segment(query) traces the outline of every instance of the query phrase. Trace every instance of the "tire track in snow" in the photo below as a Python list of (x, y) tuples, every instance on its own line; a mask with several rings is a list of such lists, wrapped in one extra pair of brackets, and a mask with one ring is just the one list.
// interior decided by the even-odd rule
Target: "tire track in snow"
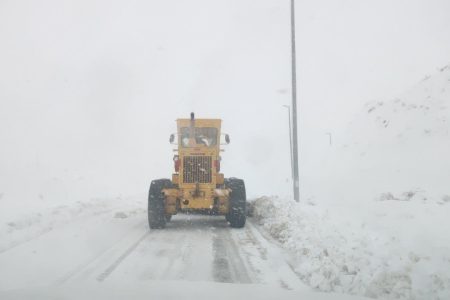
[[(137, 228), (142, 227), (146, 222), (141, 221), (136, 224), (125, 234), (118, 240), (115, 243), (99, 252), (90, 259), (83, 263), (79, 265), (71, 271), (66, 274), (56, 281), (55, 285), (58, 286), (62, 285), (70, 280), (79, 274), (87, 269), (87, 268), (98, 260), (104, 257), (106, 253), (107, 253), (113, 249), (118, 246), (126, 240), (129, 234), (133, 232)], [(138, 240), (142, 238), (141, 235)], [(147, 231), (146, 234), (150, 234)]]
[(102, 282), (126, 259), (138, 246), (150, 233), (151, 232), (147, 232), (144, 234), (133, 244), (121, 255), (106, 269), (97, 277), (97, 281)]
[[(95, 216), (104, 215), (111, 212), (115, 210), (112, 208), (110, 209), (100, 210), (87, 215), (78, 216), (78, 215), (73, 216), (72, 219), (62, 220), (57, 221), (45, 225), (41, 228), (36, 230), (31, 236), (21, 238), (17, 240), (10, 242), (10, 244), (5, 246), (0, 246), (0, 255), (26, 243), (32, 242), (37, 239), (51, 232), (56, 229), (60, 229), (69, 226), (74, 223), (83, 220), (87, 220)], [(33, 220), (28, 222), (28, 225), (20, 229), (16, 229), (8, 234), (12, 234), (16, 232), (20, 232), (22, 230), (41, 225), (39, 221)], [(61, 208), (57, 207), (47, 214), (52, 215), (59, 212)], [(9, 222), (10, 224), (14, 224), (17, 222), (24, 222), (24, 220), (19, 220), (15, 222)], [(40, 218), (43, 218), (39, 212)]]
[(249, 274), (245, 264), (239, 253), (238, 248), (230, 233), (230, 228), (227, 228), (214, 233), (213, 242), (213, 250), (214, 254), (213, 267), (213, 276), (215, 281), (231, 283), (251, 283), (253, 282)]
[(289, 262), (289, 257), (282, 248), (277, 245), (274, 241), (260, 232), (257, 226), (253, 225), (253, 220), (249, 218), (244, 231), (233, 231), (233, 235), (239, 242), (240, 249), (243, 253), (243, 257), (245, 257), (249, 265), (249, 269), (253, 269), (259, 280), (264, 283), (274, 283), (284, 289), (290, 290), (293, 289), (308, 289), (298, 276), (293, 270)]

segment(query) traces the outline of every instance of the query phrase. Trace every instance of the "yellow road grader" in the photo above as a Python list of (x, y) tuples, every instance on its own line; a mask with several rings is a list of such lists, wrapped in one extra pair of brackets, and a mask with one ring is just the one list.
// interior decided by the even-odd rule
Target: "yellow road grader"
[(243, 228), (246, 221), (246, 194), (244, 180), (236, 178), (224, 178), (224, 174), (220, 173), (221, 155), (221, 136), (223, 136), (227, 145), (230, 141), (229, 136), (221, 133), (221, 119), (196, 119), (192, 112), (190, 119), (177, 119), (177, 134), (170, 135), (170, 143), (177, 145), (176, 153), (173, 158), (175, 171), (170, 179), (160, 179), (151, 181), (148, 200), (148, 220), (150, 228), (164, 228), (166, 223), (170, 221), (172, 216), (180, 212), (200, 213), (224, 216), (232, 228)]

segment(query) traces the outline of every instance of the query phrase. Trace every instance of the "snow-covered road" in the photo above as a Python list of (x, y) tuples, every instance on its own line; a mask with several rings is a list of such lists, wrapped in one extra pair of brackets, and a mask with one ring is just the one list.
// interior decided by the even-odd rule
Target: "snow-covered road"
[[(314, 293), (302, 283), (289, 264), (289, 255), (268, 237), (263, 235), (250, 220), (244, 229), (231, 229), (223, 217), (192, 215), (176, 215), (164, 230), (149, 230), (144, 209), (117, 206), (106, 209), (101, 205), (87, 208), (92, 213), (75, 213), (63, 222), (52, 222), (47, 218), (60, 214), (69, 208), (53, 210), (40, 222), (31, 222), (20, 227), (15, 222), (8, 225), (17, 229), (9, 230), (9, 237), (15, 234), (15, 240), (11, 240), (9, 247), (4, 247), (0, 253), (0, 287), (2, 298), (17, 298), (40, 295), (44, 298), (57, 292), (59, 296), (69, 297), (74, 289), (85, 292), (99, 290), (133, 287), (134, 291), (154, 286), (151, 291), (163, 299), (180, 294), (180, 287), (187, 298), (198, 286), (201, 290), (210, 289), (226, 293), (238, 289), (240, 296), (262, 290), (262, 298), (281, 294), (286, 298), (313, 293), (315, 299), (327, 299), (333, 295)], [(33, 233), (19, 237), (18, 231)], [(176, 282), (171, 289), (169, 282)], [(148, 296), (149, 290), (141, 294)], [(103, 296), (112, 296), (109, 292)]]
[[(168, 225), (166, 229), (149, 231), (146, 221), (142, 219), (142, 215), (134, 222), (130, 222), (129, 230), (124, 234), (118, 234), (116, 239), (101, 249), (89, 259), (77, 264), (70, 270), (56, 280), (56, 284), (95, 282), (114, 282), (152, 280), (169, 280), (208, 281), (232, 283), (262, 283), (277, 284), (281, 287), (291, 289), (303, 286), (276, 248), (270, 246), (266, 240), (263, 246), (260, 237), (251, 224), (241, 231), (230, 229), (224, 218), (218, 217), (191, 215), (177, 215)], [(278, 274), (275, 278), (272, 274)]]

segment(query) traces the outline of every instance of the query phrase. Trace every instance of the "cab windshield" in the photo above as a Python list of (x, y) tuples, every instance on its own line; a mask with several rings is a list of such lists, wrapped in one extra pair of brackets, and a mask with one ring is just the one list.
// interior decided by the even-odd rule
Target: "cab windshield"
[(218, 129), (213, 127), (195, 127), (191, 141), (190, 136), (190, 127), (182, 127), (180, 133), (181, 145), (186, 148), (187, 147), (205, 146), (210, 147), (217, 145)]

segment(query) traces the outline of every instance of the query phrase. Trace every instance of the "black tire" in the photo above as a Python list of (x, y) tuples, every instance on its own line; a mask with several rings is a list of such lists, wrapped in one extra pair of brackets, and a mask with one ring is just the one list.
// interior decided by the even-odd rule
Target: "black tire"
[(148, 201), (148, 217), (149, 227), (152, 229), (164, 228), (166, 224), (165, 205), (165, 199), (162, 190), (166, 188), (172, 188), (172, 182), (168, 179), (159, 179), (157, 180), (153, 180), (150, 185)]
[(225, 180), (225, 186), (231, 189), (230, 198), (230, 211), (226, 216), (226, 220), (230, 223), (231, 227), (236, 228), (244, 228), (246, 221), (246, 195), (245, 184), (242, 179), (234, 178), (230, 178)]

